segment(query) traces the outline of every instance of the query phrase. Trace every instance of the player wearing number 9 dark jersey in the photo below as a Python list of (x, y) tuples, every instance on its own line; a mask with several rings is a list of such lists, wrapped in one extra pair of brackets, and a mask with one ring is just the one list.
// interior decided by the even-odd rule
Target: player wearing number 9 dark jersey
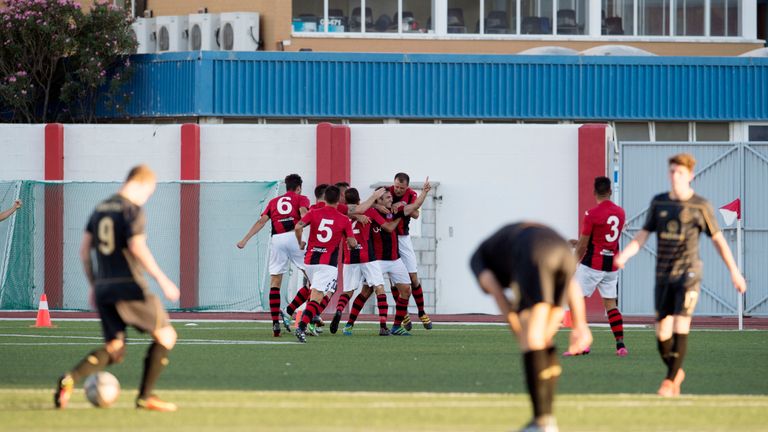
[[(155, 382), (168, 362), (167, 355), (176, 343), (176, 333), (159, 298), (150, 293), (144, 276), (145, 272), (154, 278), (165, 296), (173, 302), (179, 298), (179, 289), (160, 269), (146, 244), (144, 212), (141, 207), (154, 192), (156, 185), (155, 175), (148, 167), (141, 165), (132, 169), (118, 193), (97, 205), (87, 224), (80, 250), (80, 255), (101, 322), (105, 343), (104, 347), (91, 352), (74, 367), (60, 378), (54, 396), (55, 407), (62, 409), (66, 407), (76, 382), (115, 363), (120, 363), (125, 353), (125, 330), (128, 325), (150, 334), (153, 339), (145, 358), (143, 375), (135, 407), (159, 411), (176, 411), (176, 405), (161, 400), (152, 394)], [(97, 264), (95, 270), (92, 264), (92, 253), (95, 252)]]
[(273, 324), (273, 335), (278, 338), (281, 332), (280, 321), (280, 308), (281, 300), (280, 289), (282, 282), (282, 275), (288, 270), (289, 262), (293, 262), (295, 266), (304, 271), (303, 254), (293, 237), (293, 231), (300, 218), (306, 214), (310, 204), (306, 196), (301, 195), (302, 179), (298, 174), (291, 174), (285, 177), (286, 193), (271, 200), (259, 218), (241, 241), (237, 243), (237, 247), (241, 249), (245, 247), (248, 241), (262, 229), (267, 222), (271, 220), (272, 230), (272, 235), (270, 243), (270, 253), (269, 270), (271, 275), (269, 300), (271, 317)]
[[(575, 253), (580, 262), (576, 272), (576, 277), (582, 288), (585, 297), (590, 297), (597, 288), (602, 298), (604, 307), (607, 313), (610, 326), (616, 342), (616, 354), (621, 357), (628, 355), (628, 351), (624, 343), (623, 326), (623, 318), (618, 308), (617, 293), (618, 270), (614, 264), (614, 257), (618, 254), (620, 236), (625, 220), (625, 213), (623, 209), (611, 201), (611, 181), (606, 177), (597, 177), (594, 181), (594, 194), (598, 205), (586, 212), (582, 226), (581, 235), (577, 244)], [(581, 354), (565, 352), (565, 355)], [(583, 353), (589, 353), (588, 349)]]

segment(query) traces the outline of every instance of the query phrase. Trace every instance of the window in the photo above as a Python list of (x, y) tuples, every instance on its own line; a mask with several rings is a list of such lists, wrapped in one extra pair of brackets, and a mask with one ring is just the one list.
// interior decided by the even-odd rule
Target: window
[(696, 130), (696, 141), (730, 141), (730, 132), (729, 123), (706, 123), (698, 122), (695, 124)]
[(634, 35), (634, 0), (602, 0), (601, 23), (601, 33), (604, 35)]
[(749, 142), (768, 142), (768, 126), (760, 125), (749, 125)]
[(432, 32), (433, 28), (432, 9), (432, 0), (402, 0), (402, 18), (401, 25), (403, 33), (425, 33)]
[(655, 140), (660, 142), (675, 141), (689, 141), (689, 123), (685, 122), (655, 122), (655, 130), (656, 134)]
[(366, 14), (366, 23), (369, 21), (367, 17), (370, 11), (371, 19), (374, 25), (370, 29), (366, 27), (366, 32), (379, 33), (398, 33), (398, 27), (397, 19), (398, 13), (398, 4), (397, 0), (366, 0), (365, 4)]
[(516, 20), (517, 0), (485, 0), (484, 9), (485, 16), (484, 29), (484, 34), (517, 34)]
[(740, 4), (739, 0), (710, 0), (710, 36), (740, 36), (739, 28)]
[(682, 36), (703, 36), (705, 33), (705, 0), (676, 0), (675, 35)]
[(670, 35), (670, 0), (638, 0), (638, 35), (647, 35), (651, 36)]
[(447, 33), (452, 34), (479, 33), (480, 3), (478, 0), (448, 0), (447, 19)]
[(432, 29), (432, 0), (402, 0), (402, 21), (398, 24), (401, 14), (398, 8), (399, 0), (327, 0), (328, 6), (326, 27), (326, 12), (324, 8), (325, 0), (292, 0), (293, 14), (292, 20), (294, 32), (363, 33), (426, 33)]
[(521, 34), (552, 34), (553, 0), (520, 0), (521, 8)]
[(621, 123), (617, 122), (615, 124), (617, 140), (622, 141), (636, 141), (645, 142), (650, 141), (649, 126), (647, 123)]
[(557, 28), (557, 34), (566, 35), (580, 35), (585, 33), (585, 27), (587, 12), (586, 0), (558, 0), (558, 4), (556, 24)]
[(323, 31), (320, 27), (320, 20), (324, 15), (323, 8), (324, 4), (323, 0), (293, 0), (293, 17), (292, 21), (293, 31), (298, 32), (312, 32)]

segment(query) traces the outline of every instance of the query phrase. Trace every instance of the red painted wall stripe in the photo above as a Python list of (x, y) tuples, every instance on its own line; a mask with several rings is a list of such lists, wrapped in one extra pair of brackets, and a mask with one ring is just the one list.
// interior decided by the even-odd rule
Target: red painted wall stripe
[[(578, 205), (579, 235), (580, 235), (585, 212), (596, 205), (593, 190), (595, 177), (607, 175), (606, 136), (607, 126), (602, 124), (587, 124), (580, 127), (578, 133)], [(601, 297), (596, 289), (596, 294), (585, 300), (587, 313), (590, 320), (596, 319), (601, 320), (604, 315)]]
[[(45, 216), (45, 245), (44, 290), (47, 296), (50, 309), (63, 308), (63, 244), (64, 238), (63, 234), (64, 194), (63, 185), (46, 185), (44, 191), (45, 202), (44, 206)], [(45, 128), (44, 163), (44, 180), (64, 180), (64, 126), (60, 124), (47, 124)]]
[[(181, 184), (180, 190), (180, 308), (194, 308), (198, 306), (199, 275), (199, 224), (200, 186), (196, 184)], [(181, 129), (181, 142), (180, 155), (181, 167), (180, 174), (181, 180), (200, 180), (200, 127), (196, 124), (182, 124)]]

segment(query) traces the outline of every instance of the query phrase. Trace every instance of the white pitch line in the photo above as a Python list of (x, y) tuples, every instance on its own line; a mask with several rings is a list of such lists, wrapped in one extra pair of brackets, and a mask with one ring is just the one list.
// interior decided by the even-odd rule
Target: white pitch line
[[(262, 341), (246, 340), (231, 340), (209, 339), (184, 339), (177, 341), (177, 344), (186, 345), (293, 345), (300, 344), (297, 342)], [(57, 339), (67, 339), (104, 340), (100, 337), (60, 335), (34, 335), (12, 334), (0, 334), (0, 337), (20, 338)], [(2, 342), (0, 345), (91, 345), (83, 342), (52, 342), (33, 343), (11, 342)], [(145, 344), (151, 342), (153, 339), (142, 339), (130, 338), (125, 342), (130, 345), (137, 344)]]

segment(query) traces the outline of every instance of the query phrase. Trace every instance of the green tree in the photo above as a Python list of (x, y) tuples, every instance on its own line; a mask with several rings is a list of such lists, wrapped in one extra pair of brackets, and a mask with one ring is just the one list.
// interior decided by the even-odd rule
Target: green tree
[(126, 55), (135, 52), (136, 43), (130, 28), (132, 19), (127, 12), (114, 6), (108, 0), (98, 0), (88, 15), (83, 12), (79, 3), (72, 0), (7, 0), (0, 12), (0, 105), (10, 111), (12, 122), (43, 123), (53, 120), (70, 119), (89, 122), (94, 120), (97, 97), (103, 95), (108, 103), (113, 103), (120, 95), (121, 84), (128, 78), (129, 63)]

